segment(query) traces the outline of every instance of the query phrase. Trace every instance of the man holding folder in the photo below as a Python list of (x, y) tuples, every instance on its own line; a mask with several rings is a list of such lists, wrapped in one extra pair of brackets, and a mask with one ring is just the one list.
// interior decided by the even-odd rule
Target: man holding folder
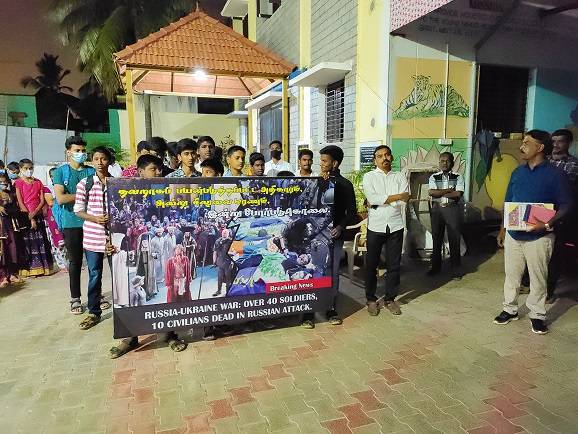
[(545, 323), (548, 267), (554, 244), (553, 228), (561, 221), (571, 208), (572, 197), (569, 183), (564, 173), (547, 162), (546, 157), (551, 151), (552, 145), (550, 136), (546, 131), (533, 130), (526, 133), (520, 148), (522, 159), (527, 163), (520, 166), (512, 173), (504, 202), (553, 204), (557, 213), (548, 221), (542, 221), (537, 213), (528, 223), (526, 230), (511, 230), (501, 229), (497, 239), (498, 245), (505, 248), (504, 310), (494, 319), (494, 323), (503, 325), (518, 319), (518, 291), (526, 264), (530, 275), (530, 293), (526, 301), (533, 332), (539, 334), (546, 334), (548, 329)]

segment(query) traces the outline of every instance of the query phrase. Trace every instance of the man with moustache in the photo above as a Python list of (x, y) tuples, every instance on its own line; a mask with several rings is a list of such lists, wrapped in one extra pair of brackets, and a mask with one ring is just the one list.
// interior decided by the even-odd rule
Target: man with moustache
[(552, 150), (552, 140), (546, 131), (532, 130), (525, 134), (520, 150), (522, 158), (526, 163), (515, 169), (511, 176), (504, 202), (541, 203), (552, 203), (557, 211), (555, 216), (548, 222), (538, 222), (524, 231), (507, 231), (502, 227), (497, 238), (498, 246), (504, 247), (505, 269), (504, 297), (503, 310), (494, 320), (495, 324), (503, 325), (518, 319), (518, 292), (525, 266), (528, 266), (530, 277), (530, 291), (526, 303), (530, 312), (531, 330), (537, 334), (548, 334), (548, 328), (545, 322), (546, 314), (545, 302), (547, 293), (548, 264), (551, 258), (555, 237), (552, 231), (568, 214), (571, 208), (572, 198), (570, 186), (567, 178), (561, 170), (548, 163), (546, 157)]
[(377, 168), (364, 175), (363, 182), (363, 190), (370, 206), (368, 215), (367, 238), (366, 271), (366, 291), (367, 307), (369, 315), (376, 316), (380, 313), (376, 295), (377, 271), (382, 250), (385, 245), (386, 266), (387, 270), (385, 278), (386, 290), (384, 300), (385, 307), (394, 315), (401, 315), (401, 309), (395, 299), (397, 295), (400, 282), (400, 268), (404, 229), (404, 220), (402, 214), (403, 204), (408, 201), (410, 197), (408, 181), (404, 174), (392, 171), (393, 156), (390, 148), (385, 145), (380, 145), (374, 149), (374, 162)]

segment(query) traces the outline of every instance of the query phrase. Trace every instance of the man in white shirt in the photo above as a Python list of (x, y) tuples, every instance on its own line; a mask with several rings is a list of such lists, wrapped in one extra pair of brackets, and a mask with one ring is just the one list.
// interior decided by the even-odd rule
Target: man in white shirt
[(282, 143), (277, 140), (273, 140), (269, 145), (271, 160), (265, 163), (265, 175), (268, 176), (271, 170), (275, 170), (277, 173), (283, 171), (292, 171), (291, 165), (287, 162), (282, 160)]
[(442, 262), (442, 248), (445, 230), (447, 229), (450, 252), (452, 275), (453, 280), (461, 280), (462, 275), (459, 269), (461, 265), (460, 245), (461, 229), (461, 214), (459, 205), (465, 189), (464, 179), (460, 174), (452, 172), (454, 164), (454, 155), (448, 151), (440, 154), (439, 163), (440, 171), (432, 175), (429, 179), (429, 193), (432, 202), (430, 213), (432, 230), (433, 244), (431, 267), (427, 274), (431, 276), (440, 273)]
[(368, 313), (372, 316), (379, 315), (379, 307), (376, 296), (377, 272), (382, 250), (385, 245), (386, 266), (387, 270), (385, 280), (386, 287), (384, 299), (385, 306), (393, 315), (401, 315), (399, 304), (395, 301), (400, 283), (400, 267), (404, 229), (404, 219), (402, 215), (403, 203), (408, 201), (410, 197), (408, 179), (401, 173), (392, 171), (393, 154), (388, 146), (380, 145), (374, 151), (374, 161), (376, 169), (366, 174), (363, 179), (363, 191), (370, 206), (368, 215), (366, 269), (366, 296)]

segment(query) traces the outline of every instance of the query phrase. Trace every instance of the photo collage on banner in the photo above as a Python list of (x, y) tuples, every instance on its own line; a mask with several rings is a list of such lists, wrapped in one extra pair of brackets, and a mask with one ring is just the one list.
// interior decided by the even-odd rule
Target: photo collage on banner
[(113, 256), (113, 297), (114, 337), (123, 337), (212, 325), (237, 323), (328, 309), (334, 294), (332, 288), (332, 242), (330, 233), (332, 226), (333, 182), (319, 178), (253, 178), (126, 179), (111, 179), (109, 187), (110, 238), (117, 251)]

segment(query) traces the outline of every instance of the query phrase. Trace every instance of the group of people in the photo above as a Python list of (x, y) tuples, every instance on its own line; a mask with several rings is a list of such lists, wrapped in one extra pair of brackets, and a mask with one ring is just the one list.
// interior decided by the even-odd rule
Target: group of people
[[(114, 157), (108, 148), (98, 147), (92, 150), (89, 166), (85, 140), (76, 136), (66, 140), (67, 162), (51, 172), (54, 188), (52, 192), (33, 176), (33, 162), (25, 159), (18, 164), (0, 165), (0, 262), (0, 287), (19, 280), (22, 275), (36, 276), (50, 273), (54, 262), (53, 248), (65, 247), (68, 258), (71, 314), (82, 314), (80, 275), (84, 253), (88, 267), (88, 315), (80, 324), (81, 329), (89, 329), (100, 322), (102, 311), (111, 305), (102, 295), (102, 274), (105, 257), (110, 264), (118, 250), (111, 241), (108, 215), (106, 209), (107, 182)], [(574, 138), (569, 130), (558, 130), (552, 136), (544, 131), (534, 130), (526, 133), (520, 149), (524, 163), (512, 173), (506, 196), (507, 202), (533, 202), (554, 204), (557, 214), (548, 222), (539, 222), (524, 232), (500, 230), (497, 243), (505, 248), (504, 309), (493, 321), (500, 325), (518, 319), (517, 298), (525, 268), (530, 274), (530, 294), (527, 301), (533, 332), (542, 334), (548, 331), (545, 321), (547, 299), (553, 299), (563, 245), (575, 230), (573, 204), (577, 194), (578, 160), (567, 152)], [(393, 155), (390, 147), (381, 144), (373, 152), (375, 169), (365, 174), (362, 185), (368, 208), (365, 286), (368, 314), (378, 316), (382, 304), (394, 315), (402, 314), (397, 299), (400, 282), (400, 268), (404, 228), (403, 206), (410, 200), (409, 181), (404, 173), (392, 170)], [(175, 143), (168, 143), (158, 136), (137, 144), (137, 163), (122, 170), (121, 176), (147, 178), (162, 177), (172, 178), (234, 176), (317, 176), (312, 170), (313, 152), (307, 149), (299, 150), (297, 173), (292, 173), (290, 164), (282, 160), (282, 144), (276, 140), (269, 145), (270, 161), (262, 153), (252, 153), (246, 168), (246, 150), (236, 144), (222, 151), (209, 136), (197, 139), (183, 139)], [(460, 259), (461, 203), (465, 188), (462, 176), (453, 171), (454, 156), (446, 151), (440, 157), (440, 171), (432, 175), (429, 181), (433, 243), (430, 276), (441, 272), (443, 239), (447, 228), (453, 279), (462, 279)], [(339, 168), (345, 155), (340, 147), (330, 144), (319, 151), (320, 176), (334, 180), (333, 245), (333, 285), (336, 290), (339, 285), (339, 263), (343, 255), (344, 234), (347, 227), (358, 222), (355, 193), (352, 183), (341, 175)], [(138, 211), (138, 203), (116, 211), (115, 224), (123, 224), (130, 250), (137, 253), (142, 234), (175, 238), (175, 229), (198, 220), (200, 216), (174, 215), (160, 220), (153, 217), (146, 223)], [(196, 245), (195, 234), (174, 242), (174, 252), (186, 255), (191, 274)], [(376, 294), (377, 272), (383, 251), (386, 263), (385, 294), (381, 305)], [(138, 336), (124, 340), (111, 350), (111, 357), (116, 358), (138, 346)], [(172, 331), (162, 336), (174, 351), (183, 351), (187, 344)], [(130, 296), (135, 304), (152, 295), (137, 290), (143, 286), (140, 280), (132, 283), (136, 289)], [(343, 322), (334, 303), (326, 313), (329, 324), (337, 325)], [(314, 314), (306, 314), (301, 321), (304, 328), (315, 328)], [(57, 201), (60, 224), (56, 226), (50, 207), (51, 201)], [(219, 155), (225, 152), (226, 170)], [(166, 279), (168, 271), (158, 271)]]
[(63, 250), (64, 240), (53, 215), (52, 208), (54, 201), (54, 193), (38, 179), (33, 176), (34, 170), (34, 163), (28, 159), (23, 159), (18, 162), (11, 162), (6, 167), (0, 159), (0, 289), (12, 283), (19, 283), (24, 278), (32, 278), (49, 275), (58, 271), (66, 269), (65, 255)]

